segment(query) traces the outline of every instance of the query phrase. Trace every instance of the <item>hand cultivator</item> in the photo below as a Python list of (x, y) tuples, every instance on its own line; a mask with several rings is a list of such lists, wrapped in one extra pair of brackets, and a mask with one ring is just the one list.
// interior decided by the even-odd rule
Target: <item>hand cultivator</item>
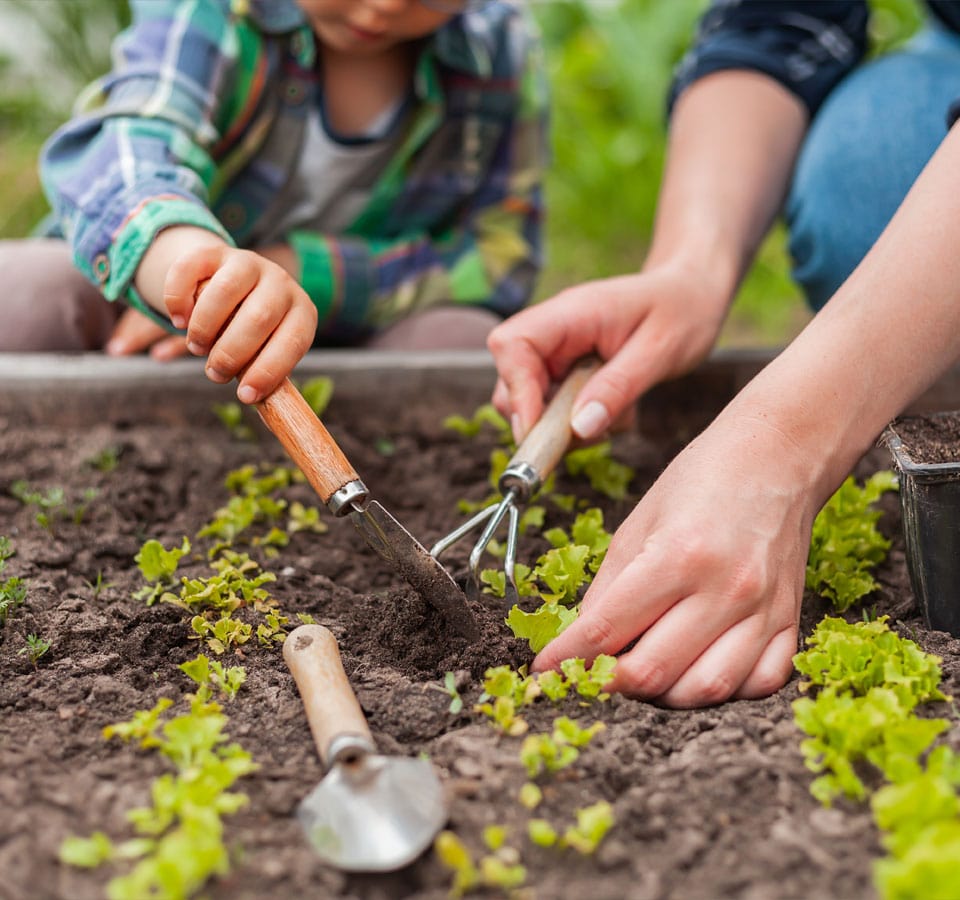
[(573, 403), (581, 388), (600, 366), (599, 360), (587, 359), (577, 364), (567, 376), (541, 417), (517, 449), (498, 481), (498, 487), (503, 498), (500, 502), (490, 505), (434, 544), (429, 553), (436, 559), (447, 549), (474, 529), (482, 526), (482, 531), (470, 554), (466, 588), (468, 599), (480, 599), (480, 560), (504, 518), (508, 518), (507, 539), (504, 561), (506, 603), (511, 606), (519, 601), (515, 572), (520, 516), (519, 507), (529, 501), (562, 458), (568, 447), (572, 436), (570, 421)]

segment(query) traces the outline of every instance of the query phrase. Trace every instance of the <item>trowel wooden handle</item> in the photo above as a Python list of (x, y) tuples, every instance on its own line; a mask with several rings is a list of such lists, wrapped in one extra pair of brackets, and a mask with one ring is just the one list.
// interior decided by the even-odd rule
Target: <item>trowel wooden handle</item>
[(260, 417), (281, 443), (325, 504), (335, 492), (351, 481), (358, 480), (358, 475), (342, 451), (302, 395), (287, 377), (274, 392), (257, 404)]
[(336, 639), (327, 628), (314, 624), (304, 624), (290, 632), (283, 644), (283, 655), (298, 687), (317, 749), (325, 765), (329, 763), (329, 750), (334, 739), (345, 735), (358, 736), (373, 745), (372, 737), (364, 715), (345, 673)]
[(522, 442), (507, 466), (524, 463), (533, 467), (542, 480), (546, 478), (562, 458), (570, 443), (572, 435), (570, 422), (574, 399), (591, 376), (600, 368), (601, 362), (593, 356), (577, 363), (568, 374), (540, 418)]

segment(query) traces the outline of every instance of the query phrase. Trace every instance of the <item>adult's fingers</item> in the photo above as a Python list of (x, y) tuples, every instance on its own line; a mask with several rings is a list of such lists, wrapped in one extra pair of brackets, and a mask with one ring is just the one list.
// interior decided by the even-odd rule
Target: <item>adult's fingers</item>
[(656, 700), (663, 705), (675, 708), (694, 708), (721, 703), (733, 697), (753, 668), (761, 654), (764, 644), (765, 616), (759, 614), (743, 619), (721, 633), (673, 682)]
[(776, 633), (769, 642), (747, 676), (737, 690), (734, 696), (739, 699), (755, 699), (769, 696), (785, 685), (794, 671), (793, 657), (798, 652), (798, 627), (793, 624)]

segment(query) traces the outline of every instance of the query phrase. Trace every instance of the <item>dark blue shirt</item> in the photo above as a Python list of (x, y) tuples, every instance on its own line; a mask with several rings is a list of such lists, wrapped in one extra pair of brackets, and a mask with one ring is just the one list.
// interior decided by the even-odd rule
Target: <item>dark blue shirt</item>
[[(677, 68), (669, 99), (670, 108), (681, 92), (696, 80), (713, 72), (731, 69), (748, 69), (762, 72), (778, 81), (802, 101), (812, 116), (836, 84), (861, 61), (867, 50), (868, 3), (864, 0), (714, 0), (701, 19), (694, 43)], [(955, 0), (927, 0), (926, 6), (943, 25), (960, 33), (960, 3)], [(947, 120), (951, 124), (960, 112), (960, 99), (951, 106)]]

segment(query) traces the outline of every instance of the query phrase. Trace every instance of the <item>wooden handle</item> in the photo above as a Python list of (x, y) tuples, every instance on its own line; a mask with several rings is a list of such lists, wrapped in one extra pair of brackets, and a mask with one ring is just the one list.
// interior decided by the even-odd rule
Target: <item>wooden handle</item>
[(330, 747), (334, 740), (345, 735), (359, 736), (373, 745), (372, 736), (361, 708), (344, 671), (336, 639), (328, 628), (315, 624), (304, 624), (291, 631), (283, 643), (283, 655), (298, 687), (315, 743), (322, 761), (327, 765)]
[(298, 390), (287, 377), (276, 390), (257, 405), (260, 417), (280, 442), (324, 502), (347, 483), (358, 480), (358, 475), (335, 441)]
[(533, 467), (542, 481), (551, 473), (568, 448), (572, 435), (570, 421), (574, 400), (587, 381), (600, 367), (600, 361), (591, 357), (577, 363), (568, 374), (540, 418), (520, 445), (507, 466), (524, 463)]

